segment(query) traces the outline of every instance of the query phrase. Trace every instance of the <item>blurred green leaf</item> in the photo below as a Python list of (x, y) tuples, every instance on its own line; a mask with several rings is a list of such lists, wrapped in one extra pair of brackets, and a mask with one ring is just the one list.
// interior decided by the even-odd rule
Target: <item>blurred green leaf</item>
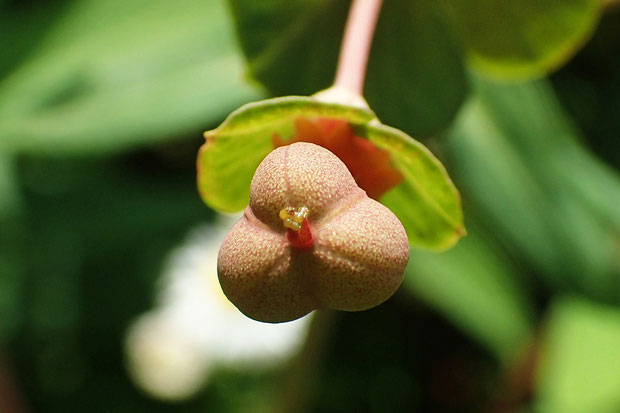
[(0, 221), (13, 214), (20, 204), (20, 198), (16, 173), (16, 164), (14, 156), (4, 153), (0, 150)]
[(584, 147), (583, 138), (558, 101), (550, 85), (546, 82), (541, 81), (528, 84), (500, 85), (480, 80), (475, 84), (488, 110), (503, 128), (509, 131), (515, 149), (520, 152), (532, 170), (541, 177), (541, 181), (549, 188), (557, 188), (558, 179), (566, 184), (565, 190), (597, 214), (617, 228), (620, 228), (620, 185), (620, 176)]
[(22, 204), (16, 173), (16, 163), (13, 156), (0, 152), (0, 321), (0, 342), (15, 332), (22, 315), (20, 305), (24, 284), (21, 278), (23, 270), (22, 259), (20, 247), (22, 243), (23, 225), (20, 208)]
[(518, 276), (505, 255), (494, 244), (493, 240), (470, 219), (468, 225), (468, 234), (451, 250), (439, 254), (414, 250), (407, 268), (404, 286), (450, 320), (457, 326), (484, 345), (502, 360), (507, 361), (518, 351), (531, 336), (534, 313), (533, 306), (519, 281)]
[(23, 247), (24, 241), (24, 226), (21, 217), (16, 213), (9, 215), (0, 216), (0, 320), (0, 344), (17, 332), (23, 317), (23, 299), (26, 287), (23, 277), (25, 256)]
[(163, 0), (126, 2), (119, 1), (101, 2), (82, 0), (75, 3), (50, 31), (41, 45), (29, 59), (0, 82), (0, 133), (3, 137), (1, 147), (10, 151), (81, 152), (117, 150), (171, 137), (201, 128), (219, 119), (237, 105), (257, 96), (241, 79), (242, 62), (236, 52), (226, 14), (221, 1), (208, 2), (185, 0), (172, 4)]
[(518, 246), (527, 257), (533, 259), (541, 270), (554, 273), (555, 244), (548, 232), (540, 200), (544, 198), (544, 194), (531, 171), (511, 146), (510, 138), (497, 124), (480, 98), (476, 97), (466, 104), (451, 132), (447, 148), (452, 168), (461, 189), (475, 202), (476, 207), (488, 214), (487, 219), (503, 236), (502, 238)]
[(2, 30), (2, 36), (0, 36), (0, 72), (0, 79), (22, 62), (40, 43), (55, 21), (58, 15), (62, 14), (66, 3), (61, 0), (51, 0), (40, 2), (33, 2), (1, 0), (0, 5), (0, 26)]
[[(9, 239), (12, 243), (0, 245), (0, 334), (13, 333), (5, 347), (23, 386), (24, 395), (48, 412), (80, 412), (86, 406), (95, 411), (134, 412), (138, 411), (159, 412), (170, 410), (170, 406), (156, 404), (137, 392), (130, 384), (123, 361), (123, 340), (129, 320), (152, 305), (152, 294), (164, 259), (186, 234), (187, 229), (210, 219), (213, 213), (204, 206), (196, 194), (193, 163), (195, 149), (191, 146), (184, 154), (185, 160), (180, 163), (170, 162), (170, 148), (180, 149), (177, 144), (169, 146), (165, 155), (153, 149), (114, 157), (59, 157), (28, 155), (20, 156), (18, 180), (23, 198), (23, 225), (11, 227), (0, 226), (0, 240)], [(12, 272), (9, 278), (3, 278), (5, 251), (17, 264), (18, 272)], [(195, 406), (184, 405), (184, 412), (204, 412), (204, 401)], [(5, 318), (4, 310), (10, 303), (16, 318)]]
[(345, 22), (348, 11), (349, 1), (312, 0), (277, 0), (257, 2), (250, 0), (229, 0), (241, 47), (247, 59), (249, 74), (278, 95), (309, 95), (330, 86), (336, 71), (336, 64)]
[[(13, 237), (9, 238), (5, 233), (0, 240), (0, 245), (2, 249), (0, 251), (0, 316), (2, 319), (2, 324), (0, 324), (0, 344), (14, 335), (20, 325), (23, 315), (22, 300), (24, 296), (25, 284), (23, 278), (23, 267), (20, 261), (22, 257), (16, 256), (16, 248), (8, 243), (16, 241)], [(2, 223), (4, 232), (6, 230), (6, 223)]]
[(620, 308), (608, 306), (581, 298), (573, 297), (563, 297), (555, 300), (551, 308), (542, 355), (542, 364), (538, 372), (537, 411), (547, 413), (579, 413), (583, 412), (596, 413), (612, 413), (620, 410), (620, 370), (619, 366), (620, 354)]
[(620, 228), (616, 203), (620, 196), (620, 181), (614, 173), (604, 167), (578, 143), (578, 135), (562, 111), (549, 87), (543, 82), (515, 85), (499, 85), (478, 79), (476, 83), (476, 96), (467, 105), (456, 122), (447, 147), (457, 182), (487, 216), (488, 221), (511, 247), (512, 251), (522, 253), (551, 285), (566, 287), (597, 297), (620, 302), (620, 266), (617, 259)]
[(461, 52), (457, 45), (457, 41), (440, 13), (438, 1), (433, 0), (391, 0), (383, 3), (374, 38), (368, 65), (365, 95), (370, 105), (384, 123), (404, 130), (415, 137), (427, 137), (447, 127), (453, 119), (469, 91)]
[(566, 62), (587, 40), (596, 26), (602, 4), (601, 0), (523, 0), (513, 1), (475, 0), (466, 2), (453, 1), (445, 3), (466, 47), (472, 65), (483, 72), (492, 76), (508, 78), (528, 78), (542, 76)]
[[(384, 122), (405, 130), (415, 136), (427, 136), (445, 127), (453, 117), (464, 97), (467, 89), (463, 66), (455, 41), (438, 12), (436, 2), (429, 0), (411, 1), (403, 0), (386, 1), (380, 15), (369, 60), (365, 93), (371, 106)], [(337, 58), (349, 5), (349, 1), (307, 0), (259, 2), (247, 0), (230, 0), (241, 44), (248, 61), (250, 75), (277, 95), (310, 94), (329, 86), (335, 74)]]
[(462, 214), (459, 195), (442, 165), (423, 145), (398, 130), (379, 124), (371, 110), (322, 102), (312, 97), (282, 97), (249, 104), (232, 113), (217, 129), (205, 133), (206, 142), (201, 149), (198, 161), (198, 185), (204, 201), (214, 209), (231, 212), (243, 209), (248, 204), (250, 183), (255, 170), (264, 157), (274, 148), (273, 141), (274, 134), (288, 140), (295, 134), (295, 120), (299, 118), (331, 118), (346, 120), (360, 137), (367, 139), (391, 155), (392, 166), (403, 174), (404, 182), (385, 194), (381, 201), (390, 206), (405, 226), (411, 244), (433, 249), (444, 249), (453, 245), (464, 232)]

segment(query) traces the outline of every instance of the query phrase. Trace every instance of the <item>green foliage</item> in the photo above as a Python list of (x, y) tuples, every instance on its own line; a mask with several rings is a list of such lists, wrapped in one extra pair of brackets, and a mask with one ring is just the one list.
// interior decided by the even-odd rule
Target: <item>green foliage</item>
[(379, 124), (371, 110), (320, 102), (316, 98), (296, 97), (282, 97), (249, 104), (232, 113), (220, 127), (205, 134), (207, 141), (200, 151), (198, 162), (198, 183), (201, 194), (206, 203), (213, 208), (226, 212), (242, 210), (247, 204), (251, 179), (259, 163), (273, 148), (272, 137), (276, 135), (287, 138), (294, 134), (294, 122), (298, 117), (346, 119), (360, 137), (366, 138), (391, 155), (393, 166), (403, 174), (405, 180), (381, 199), (401, 220), (406, 229), (411, 245), (434, 249), (444, 249), (454, 244), (464, 232), (460, 198), (441, 163), (421, 144), (398, 130)]
[(440, 254), (420, 251), (415, 251), (408, 267), (404, 285), (414, 294), (440, 312), (496, 355), (500, 360), (507, 361), (517, 352), (532, 335), (534, 312), (533, 305), (517, 275), (516, 269), (507, 264), (507, 255), (501, 249), (493, 246), (492, 237), (483, 230), (479, 224), (472, 224), (471, 218), (468, 223), (468, 235), (449, 251)]
[(309, 95), (330, 86), (336, 69), (336, 62), (349, 5), (348, 1), (311, 0), (307, 1), (280, 1), (259, 2), (244, 0), (229, 1), (234, 19), (240, 44), (247, 59), (249, 75), (269, 88), (275, 95)]
[[(213, 140), (203, 152), (202, 190), (219, 194), (208, 202), (221, 209), (241, 209), (247, 201), (247, 186), (254, 167), (271, 148), (273, 131), (290, 136), (295, 116), (303, 115), (346, 117), (358, 134), (391, 153), (392, 163), (409, 178), (382, 198), (404, 221), (418, 246), (446, 247), (462, 225), (459, 201), (445, 170), (462, 193), (468, 235), (447, 252), (437, 253), (414, 248), (401, 293), (372, 311), (340, 314), (332, 330), (308, 343), (323, 342), (300, 359), (312, 368), (304, 378), (308, 394), (302, 404), (310, 411), (500, 411), (502, 397), (510, 401), (507, 409), (543, 413), (618, 412), (620, 325), (620, 179), (618, 175), (620, 64), (617, 51), (620, 11), (609, 9), (594, 32), (603, 2), (584, 0), (534, 0), (449, 2), (384, 0), (369, 66), (365, 93), (378, 118), (419, 138), (440, 158), (445, 168), (418, 143), (402, 133), (377, 124), (371, 111), (317, 103), (310, 98), (285, 99), (277, 110), (265, 103), (244, 107), (212, 134)], [(243, 79), (243, 57), (233, 38), (234, 24), (247, 62), (248, 75), (276, 94), (311, 94), (330, 85), (349, 2), (334, 0), (230, 0), (231, 15), (224, 1), (44, 1), (0, 1), (0, 342), (0, 382), (14, 375), (20, 395), (33, 410), (50, 412), (115, 411), (271, 411), (297, 364), (251, 373), (242, 368), (215, 372), (201, 396), (177, 407), (150, 400), (127, 379), (121, 343), (130, 320), (150, 307), (164, 260), (190, 228), (213, 217), (196, 193), (194, 163), (201, 131), (219, 125), (232, 109), (262, 96)], [(542, 76), (561, 66), (584, 45), (593, 31), (596, 39), (551, 81), (504, 84), (485, 79)], [(526, 346), (539, 355), (539, 365), (513, 364)], [(249, 130), (260, 111), (262, 133)], [(428, 228), (440, 228), (429, 238)]]
[[(417, 137), (426, 137), (445, 129), (466, 97), (468, 88), (464, 67), (464, 59), (484, 73), (500, 78), (525, 78), (540, 77), (562, 65), (586, 42), (597, 24), (602, 4), (599, 0), (531, 0), (509, 1), (477, 0), (470, 2), (450, 2), (394, 0), (383, 4), (370, 55), (365, 93), (370, 105), (384, 123), (396, 126)], [(333, 78), (348, 2), (329, 0), (256, 2), (249, 0), (230, 0), (240, 42), (247, 59), (249, 74), (276, 95), (310, 94), (329, 86)], [(462, 57), (461, 48), (465, 50), (466, 60)]]
[[(519, 273), (529, 266), (534, 268), (551, 289), (569, 289), (598, 298), (620, 303), (620, 292), (617, 281), (620, 276), (620, 269), (617, 264), (617, 241), (620, 230), (618, 215), (620, 180), (617, 175), (584, 149), (579, 142), (580, 136), (562, 110), (546, 82), (514, 85), (502, 85), (477, 79), (475, 93), (463, 109), (448, 136), (446, 155), (455, 180), (468, 197), (468, 235), (452, 250), (443, 254), (415, 253), (407, 272), (406, 286), (502, 358), (509, 358), (530, 338), (533, 309)], [(510, 257), (520, 257), (516, 268), (506, 264)], [(489, 231), (502, 241), (497, 246)]]
[[(116, 151), (162, 140), (198, 129), (223, 116), (240, 103), (257, 96), (241, 79), (242, 60), (234, 53), (232, 36), (225, 17), (223, 5), (219, 2), (184, 0), (174, 5), (166, 1), (134, 2), (116, 1), (100, 2), (84, 0), (75, 3), (64, 12), (59, 11), (40, 45), (32, 50), (23, 63), (0, 81), (0, 150), (39, 153), (79, 153)], [(15, 31), (13, 39), (19, 39), (22, 33)], [(217, 42), (204, 40), (217, 37)]]
[(452, 120), (469, 92), (464, 65), (458, 43), (451, 29), (441, 14), (439, 3), (435, 0), (390, 0), (383, 4), (372, 45), (367, 72), (367, 78), (364, 94), (371, 106), (383, 123), (402, 129), (416, 138), (425, 138), (443, 130)]
[[(123, 363), (122, 342), (129, 320), (152, 305), (152, 294), (166, 256), (178, 244), (189, 228), (213, 217), (196, 196), (191, 162), (196, 150), (192, 147), (187, 155), (187, 167), (179, 167), (162, 159), (143, 157), (137, 169), (129, 154), (98, 161), (90, 158), (23, 157), (20, 166), (19, 182), (23, 206), (8, 225), (2, 224), (0, 234), (0, 336), (4, 356), (12, 355), (17, 376), (23, 384), (23, 398), (49, 412), (80, 412), (87, 406), (93, 411), (167, 411), (140, 396), (128, 380)], [(202, 407), (185, 411), (204, 411)]]
[(555, 288), (571, 288), (598, 298), (620, 302), (620, 289), (615, 281), (620, 274), (614, 258), (617, 254), (616, 243), (620, 228), (616, 203), (620, 194), (620, 179), (580, 146), (578, 135), (562, 111), (547, 84), (543, 82), (513, 85), (500, 85), (479, 80), (476, 94), (464, 109), (451, 132), (448, 148), (457, 182), (476, 202), (476, 211), (487, 219), (492, 228), (529, 260), (547, 282)]
[(529, 78), (542, 76), (566, 62), (589, 38), (597, 24), (602, 4), (601, 0), (522, 0), (516, 1), (472, 0), (467, 2), (459, 1), (444, 2), (465, 46), (469, 60), (473, 67), (494, 77), (511, 78)]
[[(374, 44), (370, 55), (365, 94), (370, 105), (384, 123), (403, 129), (413, 136), (427, 136), (443, 128), (454, 115), (465, 95), (467, 89), (463, 66), (455, 41), (438, 12), (436, 2), (432, 0), (411, 1), (405, 0), (394, 0), (385, 3), (376, 31)], [(248, 61), (249, 74), (276, 95), (311, 94), (329, 86), (334, 78), (336, 62), (349, 2), (328, 0), (306, 0), (259, 2), (248, 0), (230, 0), (241, 45)]]
[(542, 364), (538, 378), (537, 411), (548, 413), (562, 412), (569, 413), (585, 412), (598, 413), (610, 413), (618, 411), (620, 404), (620, 370), (617, 365), (620, 358), (620, 310), (616, 307), (612, 307), (578, 297), (560, 297), (555, 299), (550, 311), (542, 354)]

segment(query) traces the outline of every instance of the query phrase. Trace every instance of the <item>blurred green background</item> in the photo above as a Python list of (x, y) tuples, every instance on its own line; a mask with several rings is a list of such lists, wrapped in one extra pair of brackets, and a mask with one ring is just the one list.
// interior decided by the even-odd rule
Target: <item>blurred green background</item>
[[(369, 67), (367, 99), (382, 120), (422, 140), (444, 163), (462, 195), (468, 235), (445, 254), (414, 250), (402, 289), (389, 301), (370, 311), (316, 318), (299, 360), (260, 369), (219, 367), (196, 397), (176, 403), (158, 401), (137, 388), (129, 379), (123, 355), (124, 336), (132, 319), (151, 308), (166, 258), (192, 228), (216, 216), (200, 201), (195, 184), (195, 161), (203, 131), (216, 127), (228, 113), (247, 102), (279, 94), (305, 94), (330, 85), (348, 2), (308, 1), (305, 8), (281, 3), (208, 0), (46, 0), (1, 0), (0, 5), (0, 412), (238, 412), (287, 410), (317, 412), (471, 412), (614, 413), (620, 409), (620, 9), (608, 5), (592, 23), (581, 23), (573, 59), (545, 66), (547, 59), (531, 54), (533, 73), (561, 67), (545, 78), (501, 80), (502, 60), (492, 60), (491, 76), (470, 56), (468, 31), (436, 28), (459, 13), (436, 10), (426, 2), (386, 1)], [(268, 16), (278, 16), (297, 30), (275, 24)], [(542, 32), (529, 43), (548, 41)], [(539, 2), (552, 11), (557, 1)]]

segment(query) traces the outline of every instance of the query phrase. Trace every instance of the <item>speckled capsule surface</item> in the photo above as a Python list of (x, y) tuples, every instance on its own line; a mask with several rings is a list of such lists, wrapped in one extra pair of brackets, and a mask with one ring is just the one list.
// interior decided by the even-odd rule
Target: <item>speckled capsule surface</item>
[(320, 308), (353, 311), (369, 309), (387, 300), (400, 286), (409, 257), (409, 246), (405, 230), (398, 219), (389, 209), (369, 197), (358, 186), (344, 164), (327, 149), (310, 143), (296, 143), (275, 149), (258, 166), (251, 184), (249, 204), (243, 216), (230, 230), (221, 247), (218, 257), (218, 275), (223, 291), (233, 304), (247, 316), (256, 320), (275, 323), (294, 320)]

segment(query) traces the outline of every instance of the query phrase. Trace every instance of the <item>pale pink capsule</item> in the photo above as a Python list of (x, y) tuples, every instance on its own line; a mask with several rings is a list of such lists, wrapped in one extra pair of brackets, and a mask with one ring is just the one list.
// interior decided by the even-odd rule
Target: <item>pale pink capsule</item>
[(223, 243), (218, 256), (218, 275), (224, 293), (245, 315), (256, 320), (268, 322), (290, 321), (303, 316), (315, 309), (326, 308), (349, 311), (365, 310), (380, 304), (389, 298), (400, 286), (409, 257), (409, 246), (405, 230), (399, 220), (389, 209), (369, 197), (357, 185), (344, 164), (325, 148), (309, 143), (295, 143), (277, 149), (267, 156), (257, 169), (251, 184), (249, 205), (241, 219), (233, 226)]

